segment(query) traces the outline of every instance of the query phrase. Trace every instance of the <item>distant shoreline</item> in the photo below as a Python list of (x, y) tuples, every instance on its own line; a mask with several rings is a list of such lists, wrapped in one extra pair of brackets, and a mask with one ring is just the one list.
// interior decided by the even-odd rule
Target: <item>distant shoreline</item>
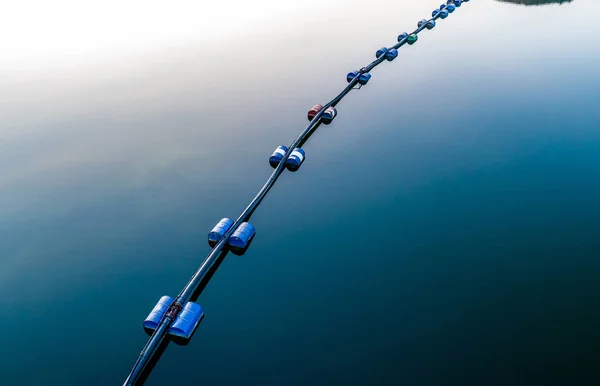
[(570, 3), (574, 0), (495, 0), (501, 2), (518, 4), (523, 5), (534, 6), (550, 4), (557, 4)]

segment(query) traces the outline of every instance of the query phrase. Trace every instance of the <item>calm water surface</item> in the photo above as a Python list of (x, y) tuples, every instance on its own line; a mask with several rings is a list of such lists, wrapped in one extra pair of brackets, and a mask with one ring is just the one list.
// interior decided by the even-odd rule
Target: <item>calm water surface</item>
[[(489, 0), (473, 0), (420, 38), (415, 46), (401, 48), (398, 60), (377, 68), (369, 85), (347, 97), (338, 107), (339, 116), (332, 125), (321, 127), (305, 147), (308, 157), (298, 174), (285, 173), (252, 219), (258, 233), (250, 251), (243, 257), (229, 256), (198, 301), (205, 309), (206, 317), (189, 347), (169, 346), (147, 385), (598, 385), (600, 307), (600, 28), (593, 16), (600, 12), (600, 1), (584, 0), (530, 7)], [(345, 86), (345, 74), (371, 61), (377, 48), (392, 44), (399, 33), (413, 30), (417, 21), (430, 14), (437, 2), (377, 0), (364, 4), (308, 1), (307, 8), (269, 20), (251, 19), (226, 33), (196, 34), (151, 48), (80, 62), (78, 55), (48, 66), (33, 61), (0, 67), (0, 376), (2, 385), (121, 385), (146, 340), (141, 323), (161, 295), (176, 295), (209, 251), (205, 234), (222, 216), (237, 217), (271, 172), (266, 159), (277, 145), (290, 143), (306, 124), (306, 110), (316, 103), (324, 103)]]

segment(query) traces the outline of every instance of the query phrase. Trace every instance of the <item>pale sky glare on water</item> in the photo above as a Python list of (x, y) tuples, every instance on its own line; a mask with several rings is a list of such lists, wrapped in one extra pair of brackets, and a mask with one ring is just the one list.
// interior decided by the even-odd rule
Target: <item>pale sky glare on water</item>
[(168, 1), (116, 0), (94, 1), (60, 0), (54, 1), (26, 0), (3, 3), (0, 19), (0, 69), (16, 65), (35, 66), (44, 63), (60, 63), (69, 60), (74, 56), (91, 56), (101, 54), (143, 50), (191, 40), (209, 40), (239, 32), (250, 24), (255, 32), (259, 22), (271, 22), (281, 17), (327, 8), (337, 2), (324, 3), (316, 1), (288, 2), (273, 0), (243, 1), (202, 1), (186, 0)]
[[(373, 67), (369, 83), (348, 93), (337, 105), (336, 121), (320, 126), (301, 146), (307, 156), (297, 173), (284, 172), (249, 220), (257, 233), (245, 256), (228, 255), (197, 300), (206, 315), (187, 348), (169, 344), (144, 386), (338, 386), (572, 386), (598, 386), (600, 238), (600, 38), (600, 0), (584, 0), (532, 6), (514, 4), (553, 0), (471, 0), (418, 34), (418, 42), (401, 46), (397, 59)], [(237, 218), (273, 172), (268, 158), (279, 145), (289, 146), (308, 125), (307, 111), (316, 104), (326, 104), (348, 86), (347, 74), (373, 62), (378, 49), (396, 44), (398, 35), (413, 30), (445, 0), (0, 0), (0, 295), (0, 386), (121, 386), (149, 338), (141, 325), (162, 295), (177, 296), (211, 251), (206, 236), (221, 218)]]
[[(369, 6), (358, 0), (343, 1), (339, 0), (325, 1), (309, 0), (297, 2), (270, 0), (243, 1), (239, 0), (207, 1), (182, 0), (168, 1), (116, 0), (94, 1), (59, 0), (54, 1), (34, 0), (4, 1), (0, 18), (0, 76), (2, 71), (19, 72), (49, 68), (60, 68), (125, 56), (129, 56), (179, 44), (206, 42), (216, 42), (235, 37), (242, 43), (245, 36), (268, 31), (272, 34), (280, 27), (309, 29), (304, 23), (349, 18), (363, 29), (378, 25), (385, 25), (386, 20), (402, 21), (405, 15), (421, 11), (425, 17), (431, 6), (421, 1), (386, 4), (390, 13), (383, 15), (375, 13), (381, 0), (370, 1)], [(494, 7), (493, 15), (498, 16), (511, 11), (509, 7), (486, 3)], [(489, 22), (493, 14), (488, 14), (471, 23)], [(576, 6), (564, 11), (568, 13), (582, 11)], [(553, 11), (545, 9), (533, 12), (542, 13)]]

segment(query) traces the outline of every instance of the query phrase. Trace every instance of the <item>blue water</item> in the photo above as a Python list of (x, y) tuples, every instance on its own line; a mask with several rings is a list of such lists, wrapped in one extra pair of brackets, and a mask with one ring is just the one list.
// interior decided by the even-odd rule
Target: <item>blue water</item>
[[(198, 301), (207, 314), (189, 347), (169, 346), (146, 385), (599, 385), (600, 305), (600, 77), (599, 2), (593, 0), (529, 7), (487, 0), (472, 0), (410, 47), (402, 47), (398, 60), (378, 66), (369, 85), (350, 94), (338, 107), (339, 115), (331, 126), (322, 126), (306, 145), (307, 159), (298, 173), (285, 173), (252, 218), (258, 234), (246, 256), (228, 256)], [(142, 54), (134, 60), (74, 70), (60, 68), (31, 75), (0, 72), (0, 344), (0, 385), (121, 385), (147, 339), (140, 325), (161, 295), (176, 295), (209, 251), (205, 235), (221, 217), (237, 217), (271, 172), (267, 159), (276, 146), (290, 143), (306, 124), (306, 112), (313, 104), (326, 102), (345, 86), (345, 74), (373, 60), (375, 51), (431, 13), (437, 3), (403, 0), (391, 4), (378, 0), (360, 8), (358, 2), (265, 25), (249, 23), (243, 36), (178, 44)]]

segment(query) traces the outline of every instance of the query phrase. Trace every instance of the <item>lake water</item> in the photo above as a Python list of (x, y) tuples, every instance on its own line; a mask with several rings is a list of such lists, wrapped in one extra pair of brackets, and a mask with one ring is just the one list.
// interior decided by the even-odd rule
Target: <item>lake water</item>
[[(600, 1), (583, 0), (531, 7), (489, 0), (473, 0), (421, 36), (417, 44), (401, 48), (398, 60), (375, 68), (370, 84), (341, 101), (334, 124), (321, 127), (305, 146), (307, 157), (299, 173), (285, 173), (252, 218), (258, 234), (246, 256), (228, 256), (198, 301), (207, 314), (189, 347), (169, 345), (146, 385), (512, 385), (599, 385), (600, 337), (600, 86)], [(196, 16), (183, 5), (167, 15), (171, 23), (156, 25), (147, 41), (161, 40), (156, 45), (138, 46), (135, 32), (109, 43), (104, 51), (89, 53), (58, 45), (64, 40), (40, 36), (52, 59), (4, 54), (0, 72), (0, 384), (10, 386), (121, 385), (147, 339), (140, 325), (161, 295), (176, 296), (209, 251), (205, 235), (221, 217), (237, 217), (272, 172), (266, 160), (276, 146), (290, 143), (306, 125), (306, 111), (316, 103), (325, 103), (345, 86), (345, 74), (370, 62), (379, 47), (394, 44), (399, 33), (413, 30), (440, 2), (419, 1), (321, 2), (310, 0), (288, 13), (268, 0), (256, 5), (274, 11), (266, 18), (225, 0)], [(175, 36), (178, 14), (187, 21), (183, 32)], [(101, 23), (109, 34), (113, 25)]]

